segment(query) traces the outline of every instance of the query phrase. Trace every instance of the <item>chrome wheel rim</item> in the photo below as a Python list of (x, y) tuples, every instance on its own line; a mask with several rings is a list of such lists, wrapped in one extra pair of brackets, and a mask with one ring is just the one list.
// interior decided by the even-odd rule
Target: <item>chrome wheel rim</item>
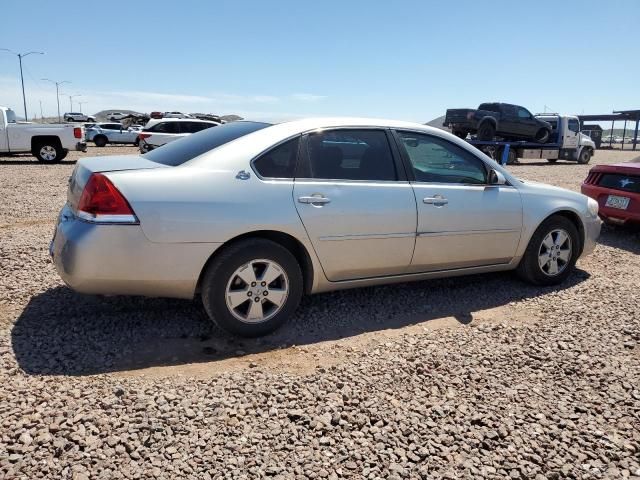
[(48, 161), (52, 161), (55, 160), (57, 154), (56, 153), (56, 149), (51, 146), (47, 145), (40, 148), (40, 156), (44, 159)]
[(230, 313), (241, 322), (254, 324), (263, 322), (273, 318), (283, 307), (289, 294), (289, 282), (285, 270), (277, 263), (272, 260), (264, 259), (255, 259), (241, 266), (232, 274), (227, 284), (225, 294), (227, 307)]
[(538, 256), (539, 267), (544, 274), (548, 276), (557, 276), (565, 270), (571, 259), (572, 253), (572, 248), (571, 239), (568, 233), (562, 229), (555, 229), (547, 234), (540, 245)]

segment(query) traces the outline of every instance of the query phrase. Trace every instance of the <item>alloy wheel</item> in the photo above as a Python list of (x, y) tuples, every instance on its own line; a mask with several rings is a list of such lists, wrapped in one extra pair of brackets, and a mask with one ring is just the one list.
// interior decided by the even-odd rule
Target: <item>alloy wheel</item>
[(255, 259), (241, 266), (232, 274), (227, 285), (225, 293), (227, 307), (230, 313), (241, 322), (250, 323), (258, 323), (266, 321), (275, 316), (283, 307), (289, 293), (289, 281), (284, 269), (277, 263), (272, 260), (264, 259)]
[(538, 254), (538, 263), (541, 270), (546, 276), (556, 276), (563, 272), (571, 260), (572, 252), (572, 248), (571, 239), (568, 233), (562, 229), (555, 229), (548, 233), (544, 238), (540, 246)]
[(53, 161), (57, 158), (57, 153), (55, 148), (49, 145), (44, 145), (46, 146), (42, 146), (40, 150), (40, 154), (41, 158), (47, 161)]

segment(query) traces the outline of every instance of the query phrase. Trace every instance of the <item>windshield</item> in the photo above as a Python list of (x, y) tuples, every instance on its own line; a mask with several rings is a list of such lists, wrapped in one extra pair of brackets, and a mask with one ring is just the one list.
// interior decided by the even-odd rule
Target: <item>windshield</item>
[(153, 150), (142, 156), (154, 162), (172, 166), (178, 166), (200, 155), (241, 137), (270, 126), (272, 124), (258, 122), (238, 121), (215, 127), (209, 128), (175, 141)]
[(7, 123), (17, 123), (16, 115), (14, 111), (10, 109), (9, 109), (7, 110), (6, 111)]

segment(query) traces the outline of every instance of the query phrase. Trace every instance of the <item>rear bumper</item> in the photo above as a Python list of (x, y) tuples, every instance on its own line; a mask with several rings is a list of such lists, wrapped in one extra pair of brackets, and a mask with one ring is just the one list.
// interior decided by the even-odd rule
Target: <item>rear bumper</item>
[(85, 152), (87, 151), (87, 143), (85, 142), (78, 142), (76, 145), (76, 151), (80, 151)]
[(211, 255), (221, 245), (212, 243), (155, 243), (148, 240), (139, 225), (98, 224), (86, 222), (75, 216), (69, 207), (65, 206), (60, 213), (54, 236), (49, 249), (52, 260), (62, 280), (75, 291), (91, 294), (120, 295), (138, 295), (156, 297), (193, 298), (201, 271)]
[[(632, 223), (636, 224), (640, 224), (640, 195), (630, 192), (621, 191), (588, 184), (583, 184), (581, 188), (582, 193), (596, 200), (599, 205), (599, 215), (605, 222), (618, 225), (623, 225)], [(630, 200), (626, 210), (619, 209), (606, 206), (606, 202), (609, 195), (628, 197)]]

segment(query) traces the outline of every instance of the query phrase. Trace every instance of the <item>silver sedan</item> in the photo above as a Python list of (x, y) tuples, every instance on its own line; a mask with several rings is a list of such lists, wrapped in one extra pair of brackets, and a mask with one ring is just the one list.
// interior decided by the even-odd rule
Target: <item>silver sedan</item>
[(83, 293), (158, 296), (193, 298), (199, 295), (209, 316), (220, 326), (238, 335), (255, 336), (271, 332), (293, 315), (303, 294), (370, 285), (487, 272), (516, 270), (522, 278), (536, 285), (555, 285), (568, 278), (578, 258), (593, 251), (600, 229), (597, 202), (583, 195), (555, 187), (519, 180), (466, 142), (440, 130), (413, 123), (364, 119), (327, 118), (302, 120), (273, 125), (254, 122), (236, 122), (203, 131), (143, 155), (85, 158), (78, 162), (70, 181), (67, 204), (62, 209), (49, 252), (62, 279), (73, 289)]

